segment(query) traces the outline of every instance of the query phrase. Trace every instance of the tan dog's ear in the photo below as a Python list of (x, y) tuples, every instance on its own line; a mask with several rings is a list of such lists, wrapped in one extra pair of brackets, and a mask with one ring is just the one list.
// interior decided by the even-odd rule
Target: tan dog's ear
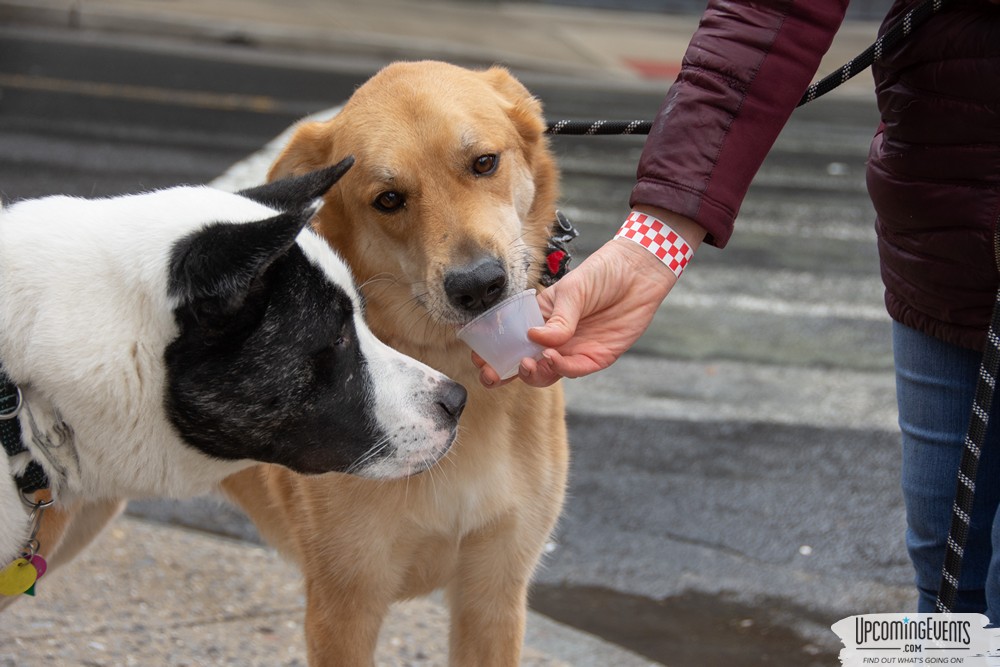
[(541, 102), (528, 91), (506, 68), (495, 66), (484, 72), (487, 78), (503, 99), (509, 103), (508, 114), (523, 138), (529, 143), (534, 143), (539, 140), (545, 129)]
[(319, 169), (331, 163), (333, 153), (332, 134), (328, 128), (328, 122), (305, 122), (296, 128), (291, 139), (270, 168), (268, 175), (268, 182), (291, 176), (299, 175)]

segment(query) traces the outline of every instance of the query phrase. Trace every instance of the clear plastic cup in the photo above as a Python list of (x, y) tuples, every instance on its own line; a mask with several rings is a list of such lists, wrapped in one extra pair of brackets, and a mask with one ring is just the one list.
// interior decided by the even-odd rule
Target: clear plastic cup
[(507, 379), (517, 374), (520, 361), (525, 357), (540, 359), (544, 348), (527, 339), (527, 330), (532, 327), (541, 326), (544, 322), (535, 297), (537, 291), (530, 289), (506, 299), (465, 325), (458, 333), (458, 337), (500, 374), (501, 379)]

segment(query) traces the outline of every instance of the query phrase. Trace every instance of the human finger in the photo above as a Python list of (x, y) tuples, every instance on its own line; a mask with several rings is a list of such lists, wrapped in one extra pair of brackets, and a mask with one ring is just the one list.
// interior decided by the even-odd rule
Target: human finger
[(550, 386), (562, 378), (562, 376), (552, 370), (550, 363), (545, 359), (538, 361), (529, 358), (522, 361), (519, 370), (518, 376), (521, 381), (530, 386), (537, 388), (542, 388)]
[(483, 359), (473, 352), (472, 355), (474, 364), (480, 369), (479, 380), (482, 385), (489, 389), (496, 388), (508, 384), (518, 378), (517, 374), (506, 379), (501, 379), (498, 372)]

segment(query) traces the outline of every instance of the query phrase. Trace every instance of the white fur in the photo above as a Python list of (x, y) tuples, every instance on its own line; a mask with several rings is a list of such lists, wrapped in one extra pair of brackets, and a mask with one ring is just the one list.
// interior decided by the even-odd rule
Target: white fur
[[(150, 495), (184, 496), (204, 492), (225, 475), (247, 464), (210, 460), (178, 439), (163, 410), (165, 375), (162, 352), (177, 332), (167, 291), (169, 250), (175, 240), (211, 221), (245, 222), (270, 217), (276, 212), (244, 198), (205, 187), (181, 187), (129, 197), (93, 200), (58, 197), (27, 201), (0, 212), (0, 358), (12, 379), (21, 386), (29, 412), (27, 442), (34, 456), (50, 471), (55, 493), (67, 500), (77, 497), (108, 498)], [(55, 428), (63, 419), (74, 431), (74, 443), (61, 443)]]

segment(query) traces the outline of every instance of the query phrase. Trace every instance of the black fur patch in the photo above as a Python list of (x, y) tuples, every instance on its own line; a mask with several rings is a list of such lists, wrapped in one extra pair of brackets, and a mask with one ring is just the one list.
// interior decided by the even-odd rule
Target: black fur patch
[[(220, 306), (216, 297), (188, 290), (190, 297), (174, 311), (180, 333), (164, 353), (168, 372), (167, 410), (184, 440), (208, 455), (224, 459), (251, 459), (281, 464), (299, 472), (314, 473), (345, 470), (385, 437), (371, 417), (371, 385), (355, 336), (352, 300), (294, 245), (268, 263), (260, 275), (254, 277), (238, 307)], [(212, 227), (183, 240), (182, 245), (197, 248), (207, 244), (222, 257), (240, 250), (219, 245), (222, 240), (239, 245), (238, 234)], [(228, 294), (222, 301), (233, 303)]]
[(166, 406), (169, 417), (185, 441), (206, 454), (221, 459), (250, 459), (281, 464), (299, 472), (316, 473), (347, 470), (373, 447), (384, 441), (385, 435), (372, 417), (371, 383), (355, 335), (353, 305), (350, 297), (305, 256), (295, 240), (317, 210), (319, 199), (354, 163), (351, 157), (334, 166), (239, 193), (282, 213), (260, 222), (213, 224), (178, 241), (171, 253), (169, 291), (180, 302), (173, 313), (180, 333), (164, 352), (168, 379)]

